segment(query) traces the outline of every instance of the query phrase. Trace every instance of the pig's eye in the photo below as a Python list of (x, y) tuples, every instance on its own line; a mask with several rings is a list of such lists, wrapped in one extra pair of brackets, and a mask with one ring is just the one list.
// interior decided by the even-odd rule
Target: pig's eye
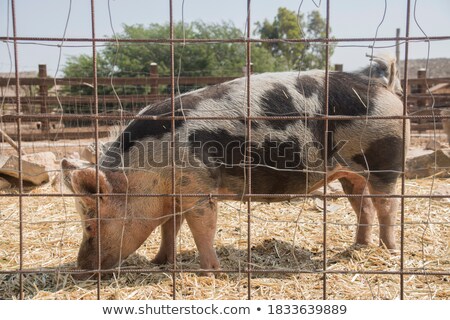
[(93, 231), (92, 230), (92, 228), (90, 225), (86, 227), (86, 231), (89, 232)]
[(94, 216), (94, 211), (92, 210), (87, 210), (86, 215), (88, 218), (94, 218), (95, 214)]

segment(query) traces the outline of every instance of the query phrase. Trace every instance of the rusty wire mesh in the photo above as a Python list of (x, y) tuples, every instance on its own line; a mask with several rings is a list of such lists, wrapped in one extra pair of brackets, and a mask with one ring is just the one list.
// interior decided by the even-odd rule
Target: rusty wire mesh
[[(252, 115), (251, 90), (251, 63), (252, 59), (251, 44), (256, 43), (281, 41), (278, 39), (254, 39), (250, 33), (252, 22), (251, 1), (247, 0), (246, 36), (238, 39), (175, 39), (174, 30), (173, 0), (168, 0), (164, 3), (169, 6), (169, 16), (170, 32), (168, 39), (125, 39), (96, 37), (95, 0), (91, 0), (91, 37), (64, 37), (60, 38), (17, 36), (17, 26), (21, 24), (16, 15), (16, 0), (11, 0), (12, 36), (1, 36), (0, 40), (13, 44), (14, 77), (7, 80), (8, 86), (15, 87), (15, 97), (9, 97), (5, 102), (16, 104), (16, 112), (2, 116), (2, 120), (17, 123), (17, 143), (19, 151), (23, 149), (22, 126), (25, 121), (91, 121), (96, 149), (95, 159), (99, 159), (100, 129), (101, 123), (111, 120), (123, 122), (134, 119), (157, 120), (165, 119), (171, 121), (172, 148), (176, 143), (176, 120), (194, 121), (207, 120), (213, 121), (228, 120), (246, 120), (246, 143), (250, 145), (252, 140), (252, 125), (254, 121), (265, 120), (276, 121), (304, 119), (304, 116), (285, 116), (257, 117)], [(429, 193), (415, 194), (407, 194), (405, 171), (406, 155), (403, 151), (403, 165), (400, 188), (400, 193), (392, 195), (377, 194), (365, 195), (367, 197), (388, 197), (400, 199), (400, 245), (399, 262), (397, 266), (388, 270), (358, 267), (354, 270), (342, 270), (330, 268), (328, 227), (334, 223), (329, 221), (328, 201), (340, 198), (359, 197), (360, 195), (329, 193), (329, 187), (323, 186), (323, 195), (299, 194), (252, 194), (252, 166), (248, 166), (246, 170), (247, 193), (243, 196), (248, 199), (245, 210), (246, 238), (246, 259), (236, 267), (210, 270), (213, 273), (246, 275), (246, 281), (238, 283), (246, 293), (240, 296), (252, 300), (256, 286), (262, 286), (256, 275), (294, 275), (305, 274), (314, 276), (321, 293), (320, 298), (327, 299), (336, 276), (351, 276), (354, 280), (357, 275), (373, 275), (398, 277), (398, 298), (405, 299), (405, 277), (440, 277), (441, 281), (448, 286), (450, 274), (448, 258), (444, 258), (442, 270), (428, 270), (424, 267), (413, 269), (406, 267), (405, 252), (406, 200), (448, 200), (450, 195)], [(220, 43), (240, 43), (246, 47), (246, 117), (193, 117), (176, 115), (175, 105), (177, 82), (184, 81), (176, 75), (174, 54), (177, 44)], [(137, 43), (144, 44), (148, 43), (165, 44), (169, 46), (171, 58), (170, 73), (165, 81), (170, 88), (171, 115), (153, 116), (123, 114), (117, 115), (101, 114), (101, 99), (99, 93), (98, 63), (97, 58), (98, 44), (112, 42), (122, 45)], [(92, 48), (92, 61), (93, 77), (89, 79), (80, 79), (81, 83), (90, 80), (93, 89), (91, 114), (56, 114), (44, 113), (28, 114), (23, 112), (23, 104), (27, 102), (19, 91), (21, 82), (26, 83), (30, 80), (20, 78), (20, 52), (18, 44), (55, 42), (60, 43), (88, 43)], [(322, 219), (318, 224), (321, 229), (321, 247), (317, 252), (320, 262), (314, 269), (302, 269), (270, 268), (267, 264), (260, 268), (255, 267), (252, 233), (255, 222), (253, 202), (268, 196), (284, 198), (323, 198)], [(377, 37), (357, 38), (330, 38), (330, 12), (331, 0), (325, 2), (326, 10), (326, 34), (325, 38), (309, 39), (282, 39), (287, 43), (309, 42), (322, 44), (326, 47), (325, 66), (325, 110), (323, 115), (307, 118), (322, 122), (326, 136), (330, 120), (370, 121), (388, 119), (403, 119), (403, 137), (407, 135), (406, 120), (430, 119), (435, 120), (449, 118), (443, 115), (408, 114), (408, 94), (403, 95), (403, 116), (329, 116), (329, 80), (330, 66), (329, 45), (340, 42), (350, 43), (384, 41), (389, 42), (402, 41), (405, 49), (404, 62), (403, 87), (408, 87), (409, 81), (408, 77), (409, 43), (413, 41), (425, 42), (445, 40), (450, 40), (450, 35), (442, 36), (409, 36), (412, 0), (407, 0), (407, 18), (404, 24), (406, 32), (404, 37), (381, 38)], [(18, 152), (19, 163), (18, 172), (18, 190), (13, 192), (0, 193), (0, 198), (13, 198), (17, 200), (19, 246), (18, 251), (18, 265), (16, 269), (2, 269), (0, 273), (4, 278), (2, 284), (7, 286), (13, 275), (17, 275), (18, 287), (17, 298), (26, 299), (25, 277), (30, 274), (53, 274), (65, 276), (85, 272), (69, 266), (51, 266), (47, 268), (31, 267), (26, 261), (26, 219), (23, 214), (26, 210), (24, 202), (31, 198), (67, 198), (71, 200), (84, 194), (55, 193), (38, 191), (27, 191), (22, 178), (22, 153)], [(171, 278), (171, 291), (166, 293), (166, 298), (179, 299), (178, 290), (187, 290), (183, 286), (183, 273), (199, 273), (199, 269), (180, 266), (176, 247), (173, 259), (175, 264), (162, 268), (153, 268), (146, 265), (119, 269), (122, 274), (169, 274)], [(170, 194), (143, 194), (127, 193), (126, 197), (168, 197), (172, 199), (173, 216), (175, 214), (176, 202), (180, 197), (211, 198), (223, 199), (241, 196), (236, 194), (179, 194), (176, 189), (176, 168), (174, 156), (171, 160), (172, 175), (171, 180), (172, 190)], [(102, 274), (113, 271), (102, 269), (100, 255), (98, 255), (99, 270), (95, 270), (96, 298), (102, 299), (103, 285)], [(97, 212), (101, 207), (101, 196), (99, 184), (99, 165), (96, 169), (97, 189), (95, 195)], [(63, 78), (54, 80), (46, 79), (40, 81), (42, 85), (64, 84), (68, 81)], [(326, 163), (328, 149), (325, 135), (324, 159), (323, 172), (327, 173), (328, 167)], [(111, 197), (124, 195), (111, 192)], [(434, 224), (430, 221), (426, 221), (427, 228)], [(97, 247), (100, 251), (101, 244), (98, 240)], [(407, 141), (403, 138), (404, 149)], [(249, 149), (247, 157), (251, 158)], [(101, 217), (97, 216), (98, 223)]]

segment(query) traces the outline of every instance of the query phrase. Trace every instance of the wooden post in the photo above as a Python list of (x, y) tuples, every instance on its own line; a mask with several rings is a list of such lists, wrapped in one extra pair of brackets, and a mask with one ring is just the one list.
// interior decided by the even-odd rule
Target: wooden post
[(155, 97), (159, 94), (158, 85), (158, 80), (157, 78), (159, 77), (158, 70), (158, 64), (156, 63), (151, 63), (150, 68), (150, 72), (151, 90), (151, 95), (155, 96)]
[(341, 72), (343, 72), (343, 64), (335, 64), (334, 67), (334, 71)]
[[(417, 74), (417, 78), (422, 80), (418, 85), (417, 89), (417, 93), (420, 94), (426, 94), (426, 84), (425, 82), (427, 71), (425, 68), (422, 68), (418, 70)], [(417, 105), (418, 111), (427, 107), (427, 99), (423, 98), (419, 98), (417, 101)], [(418, 123), (421, 124), (425, 122), (427, 120), (419, 119)], [(419, 129), (419, 133), (423, 131)]]
[[(43, 80), (39, 85), (39, 95), (41, 98), (41, 102), (40, 113), (44, 115), (48, 113), (47, 103), (48, 91), (48, 86), (43, 83)], [(41, 79), (46, 79), (47, 77), (47, 68), (45, 64), (39, 64), (38, 68), (39, 72), (38, 73), (38, 77)], [(49, 123), (49, 119), (45, 118), (47, 119), (43, 119), (41, 127), (42, 131), (48, 131), (50, 128)]]
[(15, 150), (23, 155), (25, 155), (26, 154), (24, 150), (19, 148), (16, 142), (4, 131), (0, 128), (0, 136), (2, 136), (4, 140), (12, 146)]
[[(420, 94), (426, 94), (426, 84), (425, 82), (427, 70), (423, 68), (422, 68), (418, 70), (417, 74), (417, 78), (422, 80), (418, 85), (417, 89), (417, 93)], [(426, 99), (418, 99), (418, 107), (421, 108), (426, 107), (427, 103), (426, 104)]]

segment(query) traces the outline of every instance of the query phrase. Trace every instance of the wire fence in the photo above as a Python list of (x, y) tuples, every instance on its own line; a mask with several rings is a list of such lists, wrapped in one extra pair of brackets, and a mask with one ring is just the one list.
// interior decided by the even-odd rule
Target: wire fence
[[(45, 292), (54, 292), (51, 297), (83, 299), (89, 291), (89, 298), (137, 298), (172, 299), (198, 298), (231, 299), (322, 299), (337, 298), (446, 299), (450, 293), (450, 220), (448, 184), (449, 167), (436, 151), (432, 155), (431, 172), (426, 180), (410, 179), (407, 157), (411, 121), (413, 145), (423, 138), (420, 133), (444, 145), (441, 122), (450, 117), (442, 111), (449, 106), (448, 92), (440, 93), (429, 88), (445, 88), (449, 78), (428, 78), (408, 79), (409, 43), (416, 42), (450, 41), (450, 36), (410, 36), (411, 15), (416, 13), (411, 0), (407, 0), (405, 37), (332, 38), (330, 34), (331, 0), (325, 1), (325, 34), (323, 38), (263, 39), (252, 37), (253, 7), (261, 4), (247, 1), (246, 34), (239, 39), (205, 39), (175, 38), (174, 3), (169, 0), (169, 37), (165, 39), (141, 39), (103, 38), (97, 36), (95, 11), (96, 1), (91, 0), (91, 37), (30, 37), (17, 35), (16, 0), (10, 0), (12, 35), (1, 36), (0, 40), (12, 46), (13, 75), (0, 80), (0, 87), (14, 91), (14, 96), (2, 96), (2, 154), (6, 158), (17, 154), (13, 187), (0, 192), (3, 229), (0, 296), (6, 299), (46, 298)], [(330, 62), (330, 46), (345, 42), (401, 43), (404, 52), (402, 112), (369, 113), (370, 90), (377, 80), (371, 69), (365, 88), (368, 96), (362, 97), (353, 89), (366, 112), (336, 113), (335, 75)], [(308, 81), (315, 83), (313, 90), (321, 112), (290, 113), (272, 104), (272, 114), (258, 112), (265, 99), (285, 107), (293, 102), (284, 90), (276, 97), (256, 98), (261, 90), (252, 69), (252, 44), (277, 43), (318, 43), (325, 49), (323, 81), (313, 80), (307, 71), (298, 71), (298, 79), (306, 79), (302, 89), (306, 98)], [(88, 45), (92, 50), (92, 78), (48, 78), (45, 66), (40, 66), (38, 77), (22, 78), (19, 44)], [(315, 169), (272, 164), (272, 171), (264, 171), (255, 164), (255, 145), (261, 142), (261, 126), (293, 135), (292, 123), (302, 126), (305, 135), (314, 134), (313, 140), (322, 144), (317, 153), (322, 162)], [(170, 75), (160, 76), (155, 66), (142, 78), (99, 77), (98, 47), (113, 42), (117, 47), (144, 44), (163, 44), (170, 47)], [(244, 78), (232, 77), (184, 77), (177, 74), (175, 52), (184, 46), (217, 43), (245, 45)], [(239, 184), (231, 163), (229, 174), (209, 168), (203, 157), (216, 155), (204, 155), (193, 147), (195, 140), (179, 141), (188, 129), (210, 136), (199, 136), (200, 142), (222, 142), (227, 133), (240, 141)], [(335, 144), (329, 133), (339, 135), (340, 122), (348, 126), (357, 123), (353, 147), (362, 151), (363, 159), (358, 171), (349, 166), (343, 169), (333, 161)], [(159, 146), (153, 158), (165, 158), (164, 164), (128, 168), (125, 149), (127, 141), (123, 131), (136, 141), (149, 139), (168, 142), (167, 150)], [(53, 150), (58, 160), (57, 166), (47, 170), (54, 178), (48, 185), (36, 187), (26, 183), (28, 152)], [(219, 85), (225, 82), (239, 93), (239, 113), (206, 108), (207, 113), (196, 112), (195, 107), (207, 100), (224, 99), (230, 93)], [(366, 143), (367, 139), (377, 140), (369, 126), (382, 123), (398, 127), (400, 134), (394, 149), (385, 146), (385, 139), (372, 151)], [(82, 169), (74, 165), (79, 159), (69, 159), (60, 169), (60, 161), (74, 150), (82, 150), (88, 142), (92, 142), (91, 163)], [(375, 175), (393, 171), (398, 177), (397, 190), (368, 187)], [(372, 226), (380, 230), (381, 247), (353, 245), (355, 228), (361, 245), (371, 237)], [(153, 261), (146, 260), (159, 248), (158, 238), (149, 240), (145, 224), (161, 227), (161, 249)], [(63, 92), (63, 86), (81, 86), (89, 88), (88, 95), (78, 96)], [(306, 189), (288, 187), (300, 172), (306, 174)], [(119, 126), (119, 145), (110, 144), (109, 132), (112, 125)], [(395, 251), (385, 230), (394, 226), (399, 251)], [(121, 163), (112, 169), (104, 163), (114, 150)], [(373, 223), (374, 209), (391, 211), (388, 221), (378, 210), (379, 224)], [(337, 179), (341, 181), (344, 189), (337, 191), (327, 183)], [(77, 209), (83, 211), (82, 230), (73, 202), (80, 199)], [(221, 267), (211, 250), (214, 236)], [(194, 238), (180, 227), (186, 219)], [(6, 137), (11, 137), (17, 150), (7, 147)], [(78, 239), (81, 233), (83, 237), (76, 267)], [(327, 182), (308, 184), (317, 175)], [(394, 200), (399, 202), (399, 217), (395, 219), (395, 207)], [(213, 90), (189, 91), (209, 85)], [(284, 201), (276, 205), (260, 204), (268, 201)], [(112, 88), (105, 95), (100, 92), (102, 87)], [(193, 167), (179, 165), (191, 159)], [(138, 112), (152, 103), (156, 108)], [(359, 218), (349, 215), (352, 206)], [(34, 95), (20, 91), (27, 86)], [(219, 212), (215, 201), (223, 201)], [(289, 146), (276, 152), (290, 152)], [(400, 171), (390, 164), (397, 161)], [(86, 276), (91, 280), (73, 280)], [(146, 215), (146, 211), (159, 213)]]

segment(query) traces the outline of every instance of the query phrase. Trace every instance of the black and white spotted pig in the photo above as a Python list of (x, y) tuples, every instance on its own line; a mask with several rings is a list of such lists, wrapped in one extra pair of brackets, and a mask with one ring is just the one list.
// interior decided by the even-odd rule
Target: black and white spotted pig
[[(174, 150), (170, 147), (172, 123), (167, 117), (171, 115), (171, 104), (169, 100), (145, 108), (139, 114), (151, 116), (167, 116), (163, 120), (133, 120), (107, 150), (100, 160), (99, 189), (103, 195), (100, 199), (100, 234), (98, 230), (95, 197), (88, 195), (96, 193), (96, 177), (94, 168), (79, 168), (64, 159), (62, 165), (66, 172), (65, 181), (74, 192), (88, 194), (77, 198), (77, 207), (83, 220), (84, 234), (78, 257), (78, 267), (90, 270), (98, 268), (97, 239), (100, 235), (102, 269), (112, 268), (138, 249), (156, 227), (162, 225), (162, 240), (160, 249), (152, 262), (160, 264), (173, 262), (174, 239), (183, 220), (187, 221), (199, 252), (201, 269), (218, 269), (219, 263), (214, 248), (217, 214), (216, 199), (203, 197), (184, 197), (175, 201), (177, 216), (173, 216), (172, 197), (143, 197), (107, 196), (111, 193), (172, 194), (172, 177), (171, 156), (175, 156), (176, 170), (176, 194), (234, 194), (234, 200), (246, 200), (242, 195), (248, 192), (245, 163), (251, 163), (251, 193), (265, 195), (261, 197), (253, 196), (252, 201), (278, 201), (288, 199), (290, 194), (303, 194), (320, 188), (324, 182), (339, 179), (346, 194), (393, 194), (402, 168), (403, 139), (401, 119), (373, 119), (368, 121), (359, 119), (329, 120), (329, 134), (324, 134), (324, 121), (317, 117), (324, 114), (324, 71), (309, 71), (305, 72), (268, 73), (251, 76), (251, 117), (294, 116), (298, 118), (271, 120), (251, 120), (251, 147), (246, 142), (247, 109), (246, 88), (246, 77), (198, 90), (175, 97), (175, 116), (176, 142)], [(402, 116), (401, 89), (394, 60), (374, 59), (371, 68), (355, 73), (329, 72), (329, 116)], [(389, 197), (349, 197), (350, 202), (357, 215), (358, 223), (356, 242), (360, 244), (371, 243), (371, 231), (376, 212), (380, 225), (380, 243), (391, 249), (395, 249), (394, 226), (396, 222), (397, 200)], [(328, 145), (328, 176), (324, 174), (325, 137)], [(233, 117), (228, 120), (194, 120), (195, 117)], [(286, 194), (286, 197), (271, 197), (271, 194)], [(245, 157), (246, 147), (250, 148), (250, 157)]]

